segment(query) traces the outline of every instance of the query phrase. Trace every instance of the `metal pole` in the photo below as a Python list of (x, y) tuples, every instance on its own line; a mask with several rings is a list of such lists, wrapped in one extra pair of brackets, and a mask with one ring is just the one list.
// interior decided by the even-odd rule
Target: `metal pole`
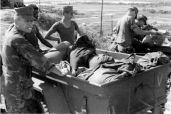
[(113, 15), (111, 15), (111, 34), (113, 34)]
[(39, 11), (40, 9), (40, 0), (39, 1)]
[(103, 0), (102, 0), (101, 9), (101, 19), (100, 32), (100, 36), (104, 35), (103, 34), (102, 26), (103, 22), (102, 24), (103, 20)]

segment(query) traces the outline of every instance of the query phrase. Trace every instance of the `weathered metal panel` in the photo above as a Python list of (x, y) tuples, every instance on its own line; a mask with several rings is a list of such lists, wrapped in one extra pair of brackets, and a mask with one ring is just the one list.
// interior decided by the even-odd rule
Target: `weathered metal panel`
[[(147, 71), (140, 73), (133, 77), (129, 78), (124, 78), (121, 80), (116, 81), (101, 85), (91, 83), (87, 81), (79, 79), (75, 77), (69, 76), (62, 77), (51, 74), (52, 77), (47, 76), (46, 78), (50, 80), (55, 84), (62, 84), (62, 88), (64, 93), (64, 95), (69, 106), (70, 111), (75, 114), (83, 112), (86, 114), (92, 114), (96, 113), (107, 114), (132, 114), (140, 111), (150, 107), (150, 108), (156, 106), (154, 105), (164, 103), (166, 96), (166, 90), (165, 92), (166, 83), (168, 76), (171, 72), (171, 63), (168, 64), (159, 66), (158, 66), (151, 69)], [(126, 57), (130, 56), (126, 54), (120, 54), (116, 53), (106, 52), (107, 54), (112, 55), (116, 58), (121, 59), (125, 57)], [(137, 59), (139, 58), (137, 55)], [(100, 51), (103, 52), (105, 51)]]

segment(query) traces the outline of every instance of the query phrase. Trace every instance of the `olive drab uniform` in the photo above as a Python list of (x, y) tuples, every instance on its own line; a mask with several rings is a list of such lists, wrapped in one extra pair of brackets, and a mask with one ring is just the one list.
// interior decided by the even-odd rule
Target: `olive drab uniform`
[(31, 79), (31, 73), (30, 66), (33, 66), (38, 69), (41, 69), (41, 71), (45, 72), (51, 67), (49, 62), (48, 62), (46, 58), (44, 58), (42, 54), (37, 51), (25, 38), (25, 34), (23, 31), (19, 31), (15, 26), (11, 26), (6, 32), (5, 41), (3, 45), (2, 54), (3, 68), (3, 72), (5, 79), (5, 93), (4, 93), (7, 103), (7, 110), (12, 113), (19, 113), (23, 112), (30, 113), (27, 109), (26, 105), (27, 103), (26, 102), (33, 97), (32, 90), (33, 92), (33, 83)]

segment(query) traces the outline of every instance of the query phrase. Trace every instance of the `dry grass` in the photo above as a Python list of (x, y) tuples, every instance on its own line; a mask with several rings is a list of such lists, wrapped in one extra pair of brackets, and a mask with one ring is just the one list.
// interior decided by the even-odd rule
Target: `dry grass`
[(53, 14), (49, 13), (40, 13), (38, 23), (39, 21), (39, 27), (43, 29), (43, 30), (47, 30), (56, 22), (60, 20), (61, 20), (61, 16), (60, 18), (59, 16), (52, 13)]
[[(98, 48), (108, 49), (108, 48), (111, 43), (110, 38), (108, 38), (108, 35), (111, 34), (112, 27), (111, 22), (113, 21), (113, 25), (115, 25), (117, 21), (118, 18), (122, 17), (127, 10), (130, 6), (131, 5), (111, 5), (113, 4), (104, 5), (104, 9), (103, 26), (103, 30), (104, 36), (102, 37), (99, 36), (100, 26), (100, 5), (96, 4), (97, 5), (85, 4), (76, 4), (75, 6), (74, 4), (75, 14), (75, 19), (79, 26), (83, 23), (87, 24), (86, 25), (86, 28), (81, 28), (84, 33), (95, 40)], [(136, 6), (140, 9), (140, 14), (142, 14), (146, 15), (149, 19), (149, 23), (151, 23), (155, 26), (159, 27), (159, 29), (167, 29), (171, 30), (171, 25), (170, 21), (171, 15), (170, 16), (171, 8), (169, 7), (165, 7), (158, 5), (154, 4), (156, 5), (152, 5), (146, 6), (140, 5)], [(61, 19), (62, 13), (62, 9), (61, 11), (62, 6), (47, 6), (43, 5), (45, 6), (40, 6), (40, 11), (39, 26), (42, 34), (44, 35), (49, 28), (50, 28), (53, 23)], [(5, 23), (12, 23), (12, 14), (13, 14), (9, 9), (7, 12), (4, 10), (3, 17), (1, 15), (1, 20)], [(114, 14), (113, 19), (112, 19), (110, 15), (105, 15), (107, 14)], [(5, 29), (2, 29), (1, 34), (3, 37), (3, 33), (6, 28), (5, 26)]]
[(148, 12), (154, 14), (154, 13), (161, 14), (170, 14), (171, 12), (171, 11), (163, 10), (164, 9), (159, 9), (159, 10), (155, 8), (144, 8), (143, 11)]

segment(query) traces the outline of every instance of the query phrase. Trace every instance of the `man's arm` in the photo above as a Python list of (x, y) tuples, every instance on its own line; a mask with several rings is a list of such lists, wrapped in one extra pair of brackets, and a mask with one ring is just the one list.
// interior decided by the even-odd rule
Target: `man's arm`
[(151, 35), (149, 34), (154, 35), (158, 34), (157, 33), (156, 31), (147, 31), (143, 30), (136, 25), (135, 23), (135, 19), (133, 17), (129, 17), (131, 18), (127, 18), (129, 19), (128, 22), (130, 29), (134, 31), (135, 34), (140, 35)]
[(144, 25), (146, 26), (142, 27), (142, 30), (153, 30), (158, 31), (158, 29), (153, 26), (152, 26), (148, 24), (149, 25)]
[(75, 28), (75, 29), (78, 33), (81, 37), (83, 35), (78, 26), (76, 22), (74, 21), (73, 21)]
[(135, 24), (131, 26), (132, 30), (138, 35), (151, 35), (149, 34), (153, 35), (157, 35), (159, 33), (156, 31), (148, 31), (140, 29), (137, 25), (136, 26)]
[(37, 27), (36, 25), (36, 35), (37, 37), (40, 41), (42, 43), (46, 46), (50, 48), (54, 47), (49, 43), (49, 42), (44, 39), (40, 33), (38, 28)]
[(45, 36), (45, 40), (46, 39), (54, 41), (59, 41), (59, 38), (52, 37), (51, 35), (56, 32), (57, 32), (57, 29), (56, 29), (58, 25), (58, 23), (56, 23), (53, 25), (52, 26), (48, 31)]
[(118, 21), (116, 25), (113, 29), (113, 33), (116, 34), (118, 34), (120, 29), (120, 21)]
[(28, 41), (23, 38), (16, 38), (13, 42), (13, 44), (12, 42), (14, 48), (16, 49), (18, 53), (22, 55), (25, 59), (27, 59), (32, 66), (42, 71), (42, 72), (46, 72), (46, 73), (50, 71), (54, 72), (55, 73), (60, 75), (62, 74), (60, 70), (56, 68), (54, 68), (55, 66), (53, 63), (49, 62), (47, 58), (42, 54), (35, 49)]

